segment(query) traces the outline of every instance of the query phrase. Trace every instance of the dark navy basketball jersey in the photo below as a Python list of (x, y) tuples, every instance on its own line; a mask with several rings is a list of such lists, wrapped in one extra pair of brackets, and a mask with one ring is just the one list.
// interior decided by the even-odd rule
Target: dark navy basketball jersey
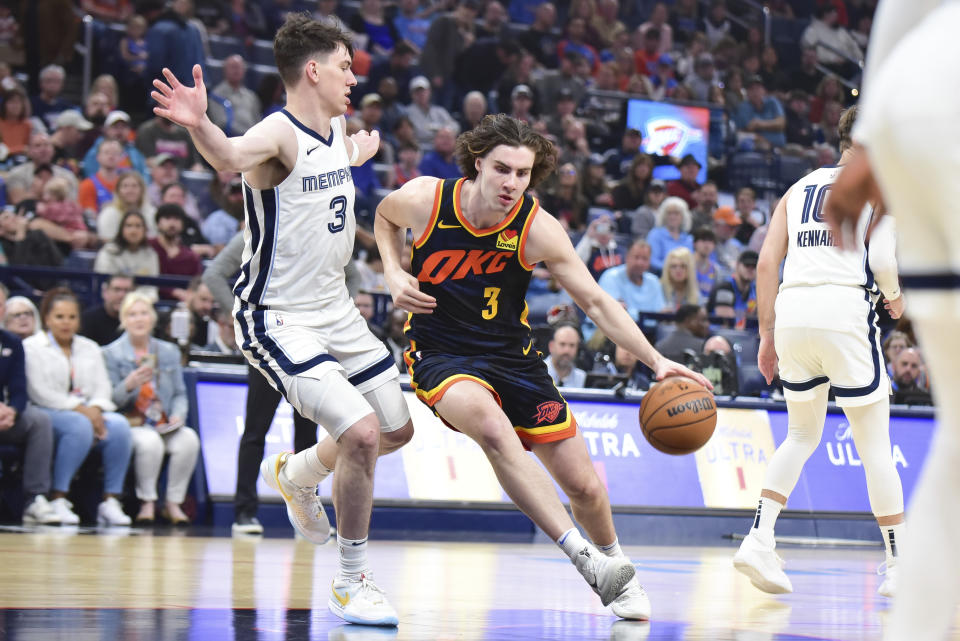
[(531, 339), (525, 298), (533, 267), (523, 261), (522, 255), (530, 225), (538, 209), (537, 199), (524, 195), (502, 221), (491, 228), (477, 229), (466, 220), (460, 209), (460, 194), (465, 178), (454, 180), (442, 180), (438, 184), (431, 218), (422, 236), (413, 243), (411, 270), (419, 282), (420, 290), (436, 298), (437, 305), (432, 314), (412, 314), (408, 324), (407, 335), (420, 350), (434, 350), (458, 354), (482, 354), (494, 352), (515, 352), (519, 355), (530, 349)]

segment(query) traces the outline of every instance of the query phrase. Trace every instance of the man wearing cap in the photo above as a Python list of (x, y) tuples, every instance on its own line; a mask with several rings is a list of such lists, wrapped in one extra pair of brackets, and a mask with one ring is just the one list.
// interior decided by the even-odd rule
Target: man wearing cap
[(131, 128), (131, 120), (128, 113), (118, 110), (109, 112), (104, 122), (103, 134), (94, 143), (84, 158), (83, 163), (84, 174), (89, 177), (97, 173), (99, 169), (99, 164), (97, 159), (99, 146), (105, 140), (113, 140), (119, 143), (122, 151), (118, 169), (123, 170), (132, 169), (139, 172), (144, 178), (148, 178), (148, 174), (145, 159), (142, 153), (135, 147), (130, 138)]
[(756, 285), (756, 271), (758, 259), (758, 252), (749, 249), (743, 251), (739, 256), (733, 276), (726, 280), (718, 282), (711, 293), (711, 300), (716, 303), (716, 292), (720, 289), (727, 288), (731, 289), (734, 295), (734, 309), (739, 325), (746, 318), (756, 318), (757, 312)]
[(77, 148), (84, 137), (84, 133), (91, 130), (94, 125), (84, 117), (79, 110), (69, 109), (59, 113), (54, 120), (54, 131), (49, 138), (54, 147), (54, 163), (74, 171), (79, 171), (77, 159)]
[(533, 95), (532, 89), (527, 84), (520, 84), (515, 86), (511, 92), (511, 116), (524, 122), (530, 123), (533, 117), (532, 115)]
[[(35, 172), (38, 167), (47, 166), (53, 161), (55, 150), (50, 138), (45, 132), (33, 132), (29, 138), (26, 150), (26, 154), (29, 160), (15, 167), (9, 171), (6, 177), (7, 198), (9, 203), (15, 205), (24, 199), (29, 198), (34, 179)], [(66, 179), (70, 186), (69, 199), (75, 200), (78, 192), (78, 182), (75, 174), (60, 166), (52, 165), (53, 175)]]
[(459, 133), (459, 126), (446, 109), (438, 105), (431, 104), (431, 96), (432, 90), (428, 78), (421, 75), (412, 79), (410, 83), (411, 104), (407, 107), (406, 114), (414, 128), (415, 135), (419, 144), (428, 148), (432, 146), (434, 135), (441, 127), (449, 127), (455, 134)]
[(708, 52), (703, 52), (696, 59), (694, 63), (694, 73), (688, 75), (685, 80), (684, 84), (690, 90), (693, 100), (708, 102), (711, 89), (718, 84), (718, 77), (715, 66), (713, 56)]
[(694, 229), (704, 226), (708, 227), (712, 227), (713, 221), (713, 214), (718, 205), (718, 189), (716, 183), (711, 180), (707, 180), (693, 195), (697, 203), (696, 207), (691, 209), (692, 225)]
[(721, 206), (713, 214), (713, 228), (716, 238), (716, 246), (714, 255), (719, 265), (730, 274), (735, 270), (737, 260), (744, 246), (733, 236), (742, 221), (731, 206)]
[(633, 159), (640, 150), (642, 142), (642, 134), (635, 128), (630, 127), (625, 130), (621, 142), (621, 146), (619, 150), (610, 150), (605, 153), (607, 157), (606, 172), (611, 178), (616, 179), (622, 178), (627, 174)]
[(370, 132), (375, 131), (379, 132), (381, 137), (381, 144), (377, 153), (372, 160), (379, 163), (391, 164), (395, 162), (395, 149), (386, 139), (386, 132), (382, 126), (382, 122), (384, 111), (384, 102), (379, 93), (368, 93), (360, 100), (359, 119), (361, 123), (360, 129)]
[(668, 195), (678, 197), (683, 199), (691, 209), (695, 208), (698, 204), (694, 195), (701, 186), (697, 181), (697, 176), (702, 166), (700, 162), (691, 154), (687, 153), (680, 161), (678, 166), (681, 176), (678, 180), (669, 181), (667, 185), (667, 191)]
[(786, 120), (783, 108), (779, 101), (774, 97), (768, 96), (762, 80), (757, 74), (748, 78), (746, 83), (747, 99), (740, 104), (734, 115), (734, 121), (739, 131), (737, 137), (753, 139), (755, 147), (761, 149), (780, 148), (786, 144), (785, 130), (786, 126)]
[(679, 85), (675, 77), (674, 60), (669, 54), (664, 53), (658, 58), (655, 72), (650, 78), (655, 90), (651, 96), (653, 100), (661, 100), (672, 97), (675, 90)]
[[(151, 180), (147, 187), (147, 197), (151, 205), (158, 208), (162, 203), (163, 190), (169, 185), (179, 183), (179, 172), (175, 157), (169, 153), (162, 152), (150, 159), (150, 176)], [(193, 194), (185, 190), (185, 201), (183, 205), (186, 215), (199, 222), (201, 218), (197, 201)]]
[(240, 55), (234, 54), (225, 59), (223, 65), (223, 80), (213, 88), (212, 93), (208, 93), (208, 115), (215, 124), (225, 130), (230, 135), (241, 135), (261, 119), (262, 108), (259, 97), (243, 84), (247, 69), (245, 61)]
[(556, 140), (561, 141), (564, 137), (564, 124), (567, 118), (573, 116), (577, 105), (572, 92), (563, 87), (558, 93), (554, 107), (553, 113), (549, 115), (546, 121), (546, 126), (547, 130)]

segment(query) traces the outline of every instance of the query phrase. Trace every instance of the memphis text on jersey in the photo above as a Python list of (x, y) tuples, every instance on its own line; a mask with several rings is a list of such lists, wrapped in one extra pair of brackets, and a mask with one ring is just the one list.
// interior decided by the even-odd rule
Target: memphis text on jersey
[(809, 229), (805, 230), (801, 230), (797, 232), (797, 247), (803, 248), (808, 247), (834, 246), (834, 241), (832, 231), (828, 229)]
[(352, 174), (349, 167), (343, 168), (315, 175), (305, 176), (302, 177), (302, 189), (303, 193), (319, 191), (339, 186), (346, 182), (352, 182)]

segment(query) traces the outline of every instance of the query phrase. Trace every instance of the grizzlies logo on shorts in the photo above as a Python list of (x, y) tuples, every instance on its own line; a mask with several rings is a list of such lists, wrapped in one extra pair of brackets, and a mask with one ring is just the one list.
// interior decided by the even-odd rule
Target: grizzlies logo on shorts
[(411, 378), (411, 384), (419, 399), (432, 409), (439, 418), (443, 419), (434, 407), (450, 386), (459, 381), (471, 380), (490, 390), (512, 424), (518, 436), (525, 445), (563, 440), (576, 435), (576, 422), (566, 402), (552, 381), (543, 362), (538, 355), (520, 356), (490, 355), (469, 357), (429, 350), (418, 350), (413, 341), (404, 356)]

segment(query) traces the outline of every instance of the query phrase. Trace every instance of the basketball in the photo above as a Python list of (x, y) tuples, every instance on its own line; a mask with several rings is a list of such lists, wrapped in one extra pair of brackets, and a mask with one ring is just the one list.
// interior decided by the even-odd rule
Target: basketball
[(688, 454), (696, 451), (710, 439), (716, 426), (717, 414), (713, 395), (700, 384), (688, 378), (673, 376), (655, 384), (643, 397), (639, 411), (639, 422), (644, 435), (649, 443), (656, 449), (667, 454), (678, 455)]

